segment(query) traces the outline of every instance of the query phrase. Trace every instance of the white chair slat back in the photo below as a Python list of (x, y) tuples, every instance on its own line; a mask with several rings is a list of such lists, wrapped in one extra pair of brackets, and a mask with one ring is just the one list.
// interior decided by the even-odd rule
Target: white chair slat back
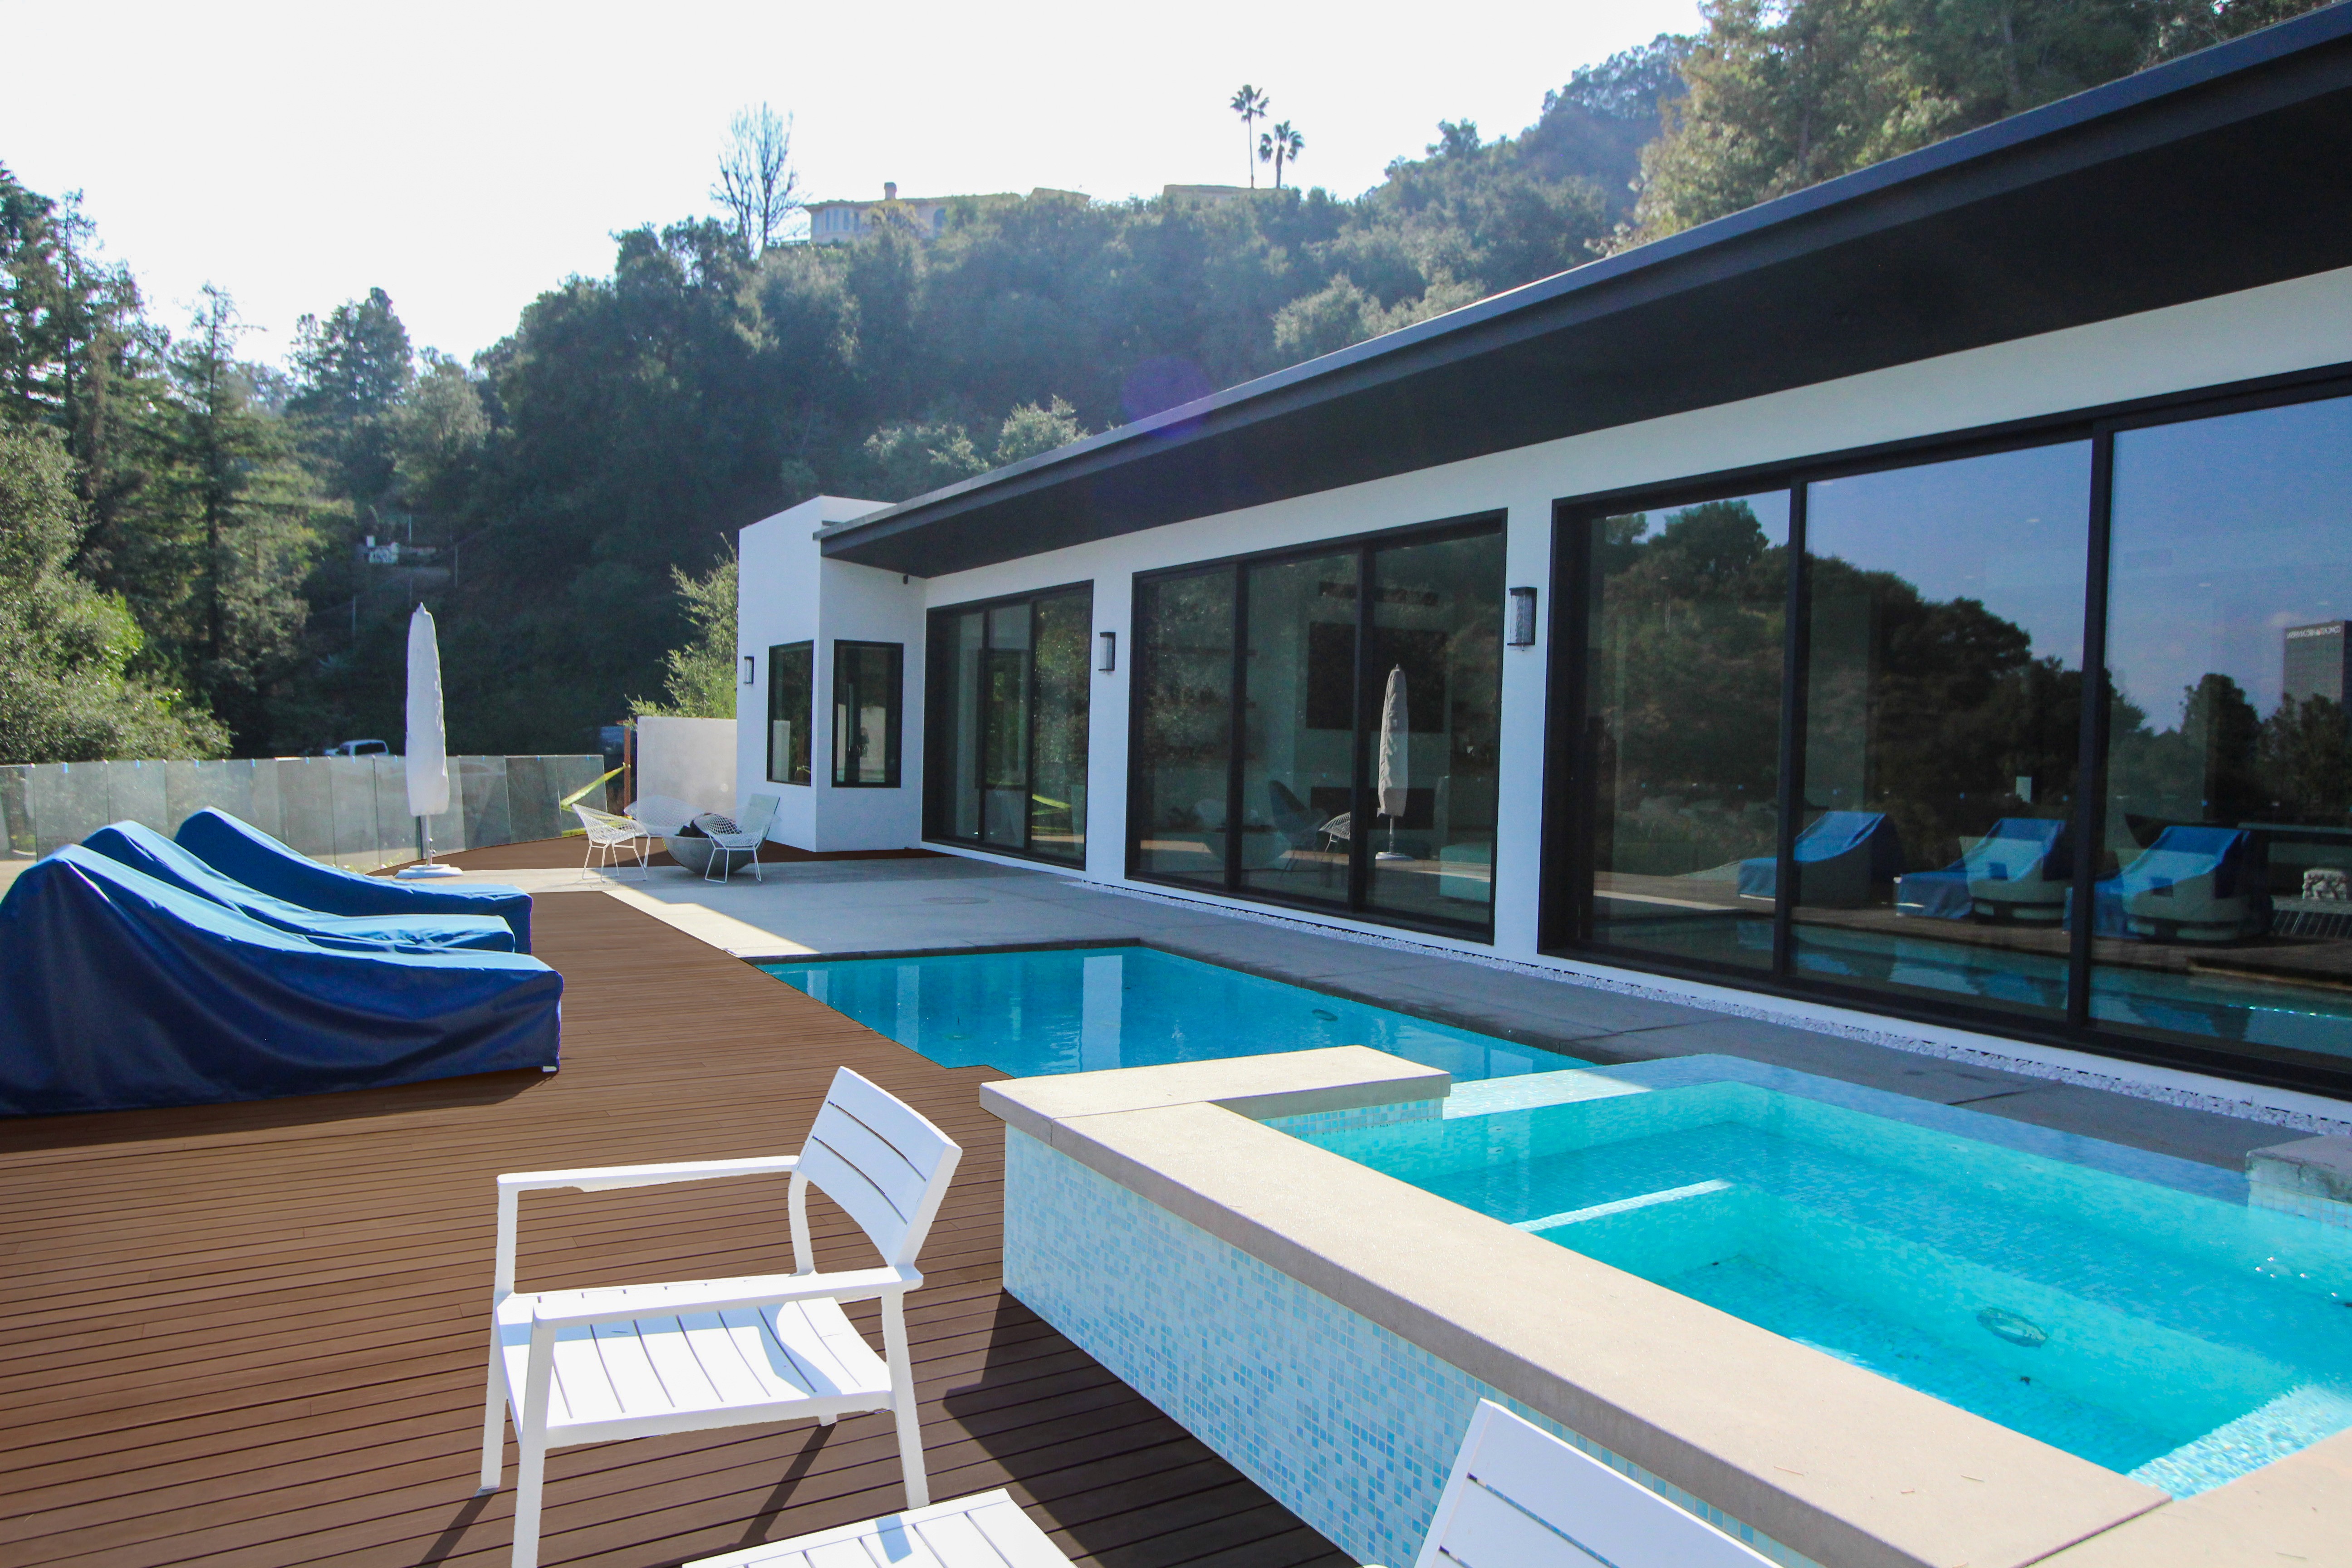
[(1523, 1564), (1528, 1568), (1589, 1568), (1595, 1563), (1613, 1568), (1759, 1568), (1769, 1561), (1712, 1525), (1570, 1445), (1489, 1401), (1480, 1402), (1419, 1559), (1417, 1568), (1439, 1568), (1450, 1561), (1481, 1568), (1488, 1563)]
[(930, 1122), (845, 1067), (838, 1070), (803, 1152), (799, 1172), (857, 1222), (887, 1263), (910, 1265), (920, 1248), (960, 1158), (961, 1149)]

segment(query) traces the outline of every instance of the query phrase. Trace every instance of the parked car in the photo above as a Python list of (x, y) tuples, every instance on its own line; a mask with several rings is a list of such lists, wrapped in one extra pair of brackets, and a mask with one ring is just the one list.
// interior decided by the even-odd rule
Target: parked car
[(385, 741), (379, 739), (355, 739), (346, 741), (326, 747), (321, 754), (328, 756), (368, 756), (391, 754), (391, 749)]

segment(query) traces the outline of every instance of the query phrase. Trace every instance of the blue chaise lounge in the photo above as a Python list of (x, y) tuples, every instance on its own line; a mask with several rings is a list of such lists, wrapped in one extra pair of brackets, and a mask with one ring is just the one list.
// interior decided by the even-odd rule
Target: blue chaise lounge
[(2073, 872), (2065, 821), (2054, 818), (2008, 817), (1998, 820), (1985, 835), (1966, 844), (1960, 859), (1942, 869), (1905, 874), (1896, 884), (1895, 909), (1899, 915), (1958, 920), (1975, 915), (2035, 923), (2056, 923), (2063, 918)]
[[(1874, 884), (1891, 880), (1901, 872), (1902, 856), (1898, 837), (1884, 813), (1830, 811), (1805, 828), (1795, 843), (1799, 902), (1811, 907), (1860, 908), (1868, 903)], [(1741, 897), (1771, 900), (1777, 893), (1777, 858), (1764, 856), (1741, 861), (1737, 887)]]
[(505, 952), (516, 951), (513, 929), (496, 915), (411, 913), (355, 916), (325, 915), (245, 886), (144, 825), (127, 821), (102, 827), (83, 839), (83, 847), (185, 891), (209, 900), (267, 924), (323, 943), (370, 948), (388, 944), (423, 949), (465, 948)]
[(562, 977), (537, 959), (507, 952), (332, 948), (177, 888), (81, 846), (68, 846), (25, 868), (0, 907), (0, 1115), (76, 1112), (234, 1101), (402, 1084), (466, 1074), (558, 1066)]
[(517, 952), (530, 952), (530, 897), (515, 888), (497, 885), (426, 888), (357, 874), (314, 860), (236, 817), (208, 807), (189, 816), (173, 835), (178, 845), (237, 882), (302, 908), (343, 917), (424, 914), (465, 914), (504, 919), (513, 931)]

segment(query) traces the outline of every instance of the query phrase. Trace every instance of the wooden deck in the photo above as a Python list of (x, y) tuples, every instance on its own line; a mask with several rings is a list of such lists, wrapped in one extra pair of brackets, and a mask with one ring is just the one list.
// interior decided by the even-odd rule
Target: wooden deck
[[(920, 1108), (968, 1150), (957, 1184), (921, 1259), (929, 1282), (908, 1303), (935, 1497), (1006, 1486), (1073, 1558), (1107, 1568), (1338, 1566), (1349, 1561), (1000, 1289), (1001, 1127), (975, 1103), (988, 1069), (943, 1069), (724, 955), (596, 893), (542, 897), (535, 915), (541, 954), (566, 974), (564, 1069), (243, 1106), (14, 1121), (0, 1126), (0, 1297), (10, 1354), (0, 1369), (0, 1561), (13, 1565), (504, 1565), (512, 1486), (486, 1499), (474, 1492), (496, 1172), (796, 1149), (835, 1065), (846, 1063)], [(543, 1563), (649, 1568), (893, 1510), (903, 1501), (887, 1416), (700, 1435), (560, 1450), (551, 1459)], [(788, 1269), (780, 1181), (526, 1198), (520, 1282), (527, 1288)], [(824, 1266), (854, 1266), (863, 1245), (837, 1214), (816, 1205)]]

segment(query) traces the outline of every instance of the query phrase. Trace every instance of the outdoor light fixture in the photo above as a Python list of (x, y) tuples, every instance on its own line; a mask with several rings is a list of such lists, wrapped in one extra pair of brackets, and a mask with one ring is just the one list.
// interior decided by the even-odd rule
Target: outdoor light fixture
[(749, 687), (756, 684), (756, 656), (743, 655), (741, 658), (742, 669), (742, 685)]
[(1533, 646), (1537, 639), (1537, 589), (1531, 585), (1509, 588), (1510, 614), (1507, 641), (1509, 647), (1521, 647)]
[(1097, 668), (1103, 672), (1113, 672), (1117, 667), (1117, 633), (1109, 631), (1098, 632), (1099, 657)]

